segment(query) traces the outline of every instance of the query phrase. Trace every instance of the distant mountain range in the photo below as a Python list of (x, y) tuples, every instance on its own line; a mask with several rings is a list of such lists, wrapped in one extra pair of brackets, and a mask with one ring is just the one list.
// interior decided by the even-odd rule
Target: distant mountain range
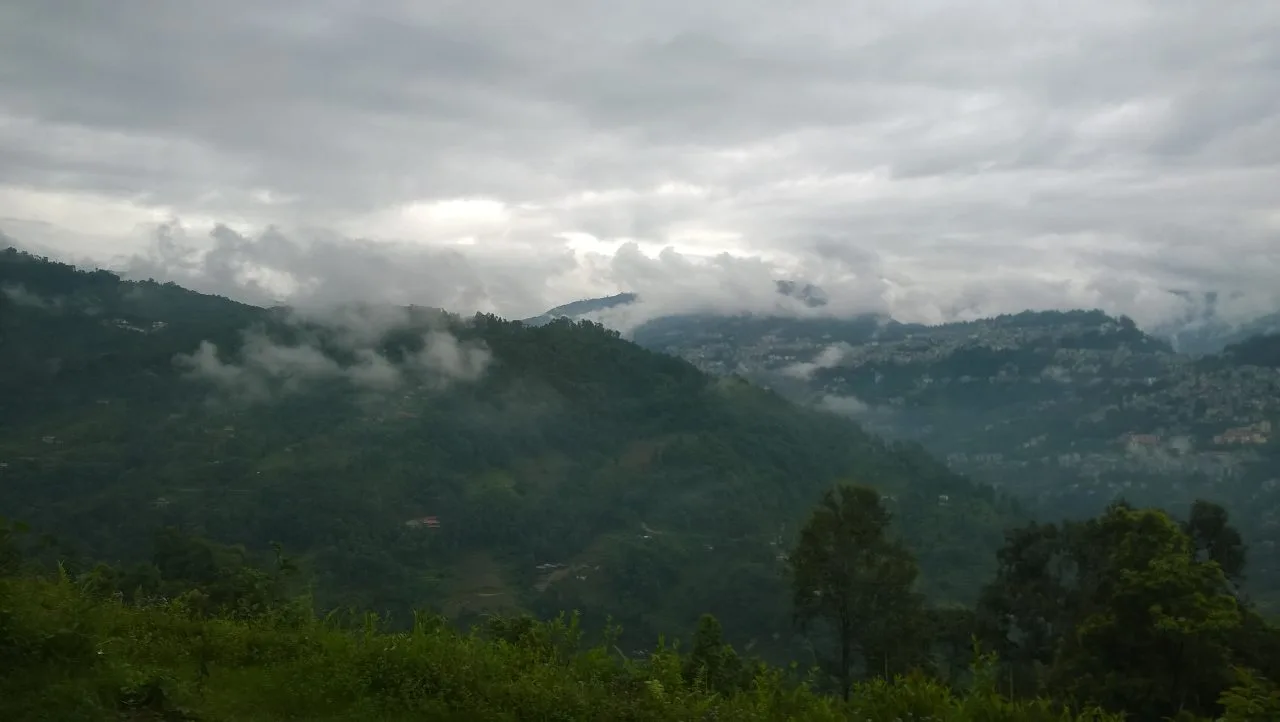
[[(553, 308), (538, 316), (522, 320), (525, 325), (535, 326), (543, 325), (559, 318), (567, 318), (573, 320), (593, 320), (593, 316), (609, 310), (636, 304), (640, 299), (639, 294), (627, 292), (605, 297), (575, 301)], [(776, 280), (775, 289), (778, 295), (799, 301), (808, 308), (818, 308), (828, 304), (828, 297), (823, 290), (811, 284), (785, 280)], [(683, 318), (706, 317), (715, 319), (716, 315), (691, 314), (679, 316)]]
[[(1184, 316), (1145, 330), (1149, 335), (1166, 340), (1178, 352), (1195, 356), (1213, 354), (1253, 336), (1280, 333), (1280, 310), (1238, 323), (1226, 320), (1218, 313), (1219, 293), (1194, 294), (1184, 291), (1169, 291), (1188, 300), (1193, 311)], [(701, 313), (681, 313), (650, 318), (631, 331), (637, 341), (643, 343), (654, 334), (663, 334), (693, 326), (717, 325), (729, 321), (755, 323), (764, 319), (776, 326), (778, 321), (787, 320), (798, 327), (812, 327), (813, 319), (782, 316), (736, 315)], [(557, 318), (600, 320), (603, 312), (639, 303), (643, 300), (637, 293), (621, 293), (612, 296), (576, 301), (553, 308), (538, 316), (523, 320), (528, 325), (541, 325)], [(869, 323), (907, 328), (928, 328), (919, 324), (900, 324), (880, 314), (865, 314), (850, 318), (824, 319), (816, 324), (828, 332), (862, 334)], [(809, 308), (820, 308), (828, 305), (828, 296), (822, 288), (806, 283), (786, 279), (775, 281), (775, 290), (780, 295), (802, 301)]]
[[(924, 589), (936, 598), (970, 601), (988, 574), (1001, 531), (1019, 515), (1010, 499), (1023, 498), (1044, 516), (1087, 515), (1119, 496), (1181, 512), (1197, 496), (1224, 502), (1252, 548), (1250, 589), (1264, 600), (1280, 602), (1280, 336), (1255, 336), (1202, 358), (1176, 352), (1172, 343), (1100, 311), (1025, 313), (937, 326), (900, 323), (884, 316), (788, 318), (694, 314), (653, 318), (632, 331), (633, 344), (591, 325), (561, 321), (637, 303), (634, 294), (582, 301), (519, 324), (484, 315), (464, 320), (435, 310), (373, 306), (335, 310), (321, 319), (251, 306), (157, 282), (127, 282), (106, 271), (87, 272), (12, 251), (0, 251), (0, 511), (114, 560), (142, 553), (149, 531), (167, 523), (258, 546), (277, 540), (302, 557), (326, 600), (396, 610), (426, 599), (460, 617), (495, 610), (581, 610), (612, 615), (639, 636), (690, 625), (708, 609), (764, 643), (789, 627), (777, 553), (820, 493), (835, 480), (867, 481), (893, 494), (898, 528), (922, 562)], [(810, 285), (781, 282), (774, 289), (789, 304), (820, 308), (826, 296)], [(883, 443), (862, 428), (914, 444)]]
[(612, 296), (574, 301), (551, 309), (541, 315), (523, 320), (523, 324), (531, 326), (540, 326), (560, 318), (567, 318), (571, 320), (577, 320), (587, 318), (593, 314), (609, 309), (634, 303), (639, 299), (638, 295), (634, 293), (621, 293)]
[(742, 376), (803, 403), (845, 414), (886, 437), (917, 441), (961, 471), (999, 485), (1028, 500), (1045, 516), (1092, 514), (1116, 497), (1178, 510), (1198, 496), (1222, 501), (1238, 517), (1257, 555), (1252, 563), (1254, 591), (1280, 604), (1280, 562), (1272, 552), (1280, 541), (1280, 334), (1251, 334), (1275, 329), (1276, 317), (1261, 318), (1244, 327), (1230, 328), (1209, 312), (1195, 329), (1178, 335), (1146, 333), (1130, 320), (1095, 311), (1027, 312), (971, 322), (924, 326), (872, 315), (844, 319), (700, 315), (656, 317), (631, 331), (640, 345), (684, 358), (709, 373)]

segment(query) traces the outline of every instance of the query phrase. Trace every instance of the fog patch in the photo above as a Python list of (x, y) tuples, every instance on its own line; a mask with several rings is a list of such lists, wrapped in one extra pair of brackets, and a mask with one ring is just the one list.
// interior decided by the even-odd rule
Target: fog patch
[[(371, 326), (351, 325), (337, 328), (337, 336), (354, 360), (344, 364), (329, 354), (310, 336), (297, 343), (283, 343), (273, 339), (261, 328), (244, 333), (244, 342), (235, 358), (225, 360), (217, 345), (206, 340), (193, 352), (175, 357), (175, 364), (190, 377), (210, 382), (222, 391), (241, 400), (261, 402), (277, 394), (295, 394), (314, 382), (343, 381), (360, 390), (370, 392), (389, 392), (410, 383), (441, 389), (456, 383), (474, 382), (482, 377), (491, 360), (491, 352), (480, 343), (461, 341), (445, 329), (429, 329), (421, 333), (421, 347), (401, 361), (394, 361), (376, 347), (383, 337), (370, 332)], [(379, 317), (385, 321), (393, 316)]]
[(419, 367), (447, 379), (462, 381), (476, 381), (483, 375), (491, 359), (489, 350), (475, 344), (463, 344), (453, 334), (443, 331), (429, 331), (424, 338), (425, 343), (423, 348), (412, 360)]
[(817, 371), (834, 368), (841, 364), (855, 348), (850, 344), (841, 342), (824, 348), (812, 361), (795, 363), (782, 369), (781, 373), (790, 377), (805, 380), (810, 380)]
[(845, 416), (853, 417), (864, 416), (875, 411), (874, 407), (851, 395), (833, 395), (829, 394), (823, 396), (815, 406), (819, 409)]
[(44, 310), (56, 310), (62, 307), (62, 299), (55, 298), (47, 299), (26, 289), (23, 284), (5, 284), (0, 286), (0, 291), (13, 305)]

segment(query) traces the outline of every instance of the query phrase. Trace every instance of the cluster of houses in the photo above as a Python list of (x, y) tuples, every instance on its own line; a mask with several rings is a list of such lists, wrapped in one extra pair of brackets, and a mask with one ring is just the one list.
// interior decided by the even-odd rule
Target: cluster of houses
[[(1271, 439), (1272, 423), (1266, 419), (1249, 425), (1230, 428), (1214, 436), (1212, 440), (1215, 445), (1223, 446), (1249, 444), (1260, 445), (1268, 443)], [(1164, 445), (1164, 441), (1160, 435), (1152, 434), (1128, 433), (1121, 436), (1121, 441), (1132, 451), (1142, 448), (1156, 448)]]
[(1244, 444), (1265, 444), (1269, 441), (1272, 428), (1271, 421), (1262, 421), (1257, 423), (1246, 426), (1231, 428), (1214, 437), (1214, 443), (1221, 445)]

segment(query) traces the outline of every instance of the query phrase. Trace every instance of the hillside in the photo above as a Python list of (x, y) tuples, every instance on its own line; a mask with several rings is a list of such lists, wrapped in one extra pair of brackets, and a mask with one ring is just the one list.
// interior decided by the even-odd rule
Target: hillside
[[(827, 295), (819, 286), (789, 280), (777, 280), (774, 287), (780, 298), (801, 301), (799, 305), (780, 303), (775, 312), (762, 315), (711, 313), (636, 313), (642, 319), (638, 325), (626, 324), (636, 340), (645, 343), (660, 343), (664, 335), (691, 333), (714, 337), (723, 332), (727, 323), (734, 327), (734, 335), (740, 343), (746, 328), (754, 329), (756, 337), (771, 330), (793, 336), (798, 328), (809, 327), (807, 335), (829, 333), (866, 340), (865, 326), (872, 321), (884, 332), (895, 328), (907, 332), (931, 328), (918, 324), (904, 324), (884, 316), (868, 314), (852, 318), (835, 315), (814, 317), (805, 310), (828, 306)], [(1280, 334), (1280, 310), (1229, 322), (1218, 313), (1218, 293), (1210, 292), (1197, 294), (1179, 290), (1169, 290), (1189, 304), (1185, 314), (1143, 329), (1146, 334), (1168, 343), (1172, 349), (1189, 356), (1198, 357), (1221, 353), (1228, 347), (1258, 336)], [(585, 299), (561, 305), (525, 322), (536, 324), (545, 323), (556, 318), (602, 321), (609, 325), (615, 315), (625, 319), (628, 310), (644, 305), (644, 300), (636, 293), (621, 293), (609, 297)]]
[[(848, 703), (816, 693), (782, 670), (750, 664), (713, 635), (696, 638), (688, 653), (666, 647), (638, 660), (622, 658), (607, 645), (586, 646), (573, 620), (533, 624), (497, 618), (466, 635), (454, 632), (438, 618), (420, 614), (409, 631), (388, 630), (373, 614), (355, 618), (349, 626), (318, 619), (291, 605), (250, 620), (193, 617), (183, 599), (168, 605), (126, 605), (88, 593), (66, 579), (7, 575), (0, 567), (0, 629), (7, 644), (0, 651), (0, 717), (10, 720), (226, 720), (235, 722), (285, 720), (582, 720), (676, 721), (695, 720), (829, 722), (918, 718), (963, 722), (998, 719), (1013, 722), (1113, 722), (1123, 715), (1064, 712), (1045, 700), (1009, 701), (998, 694), (997, 674), (987, 674), (963, 694), (925, 677), (860, 683)], [(1243, 713), (1225, 719), (1246, 722)]]
[(89, 273), (10, 251), (1, 255), (0, 376), (0, 511), (54, 534), (86, 559), (144, 559), (155, 529), (174, 526), (259, 548), (276, 541), (301, 558), (324, 608), (347, 603), (401, 614), (425, 604), (463, 621), (491, 611), (529, 611), (541, 616), (576, 607), (597, 621), (611, 614), (635, 644), (650, 644), (659, 631), (690, 628), (702, 611), (717, 614), (731, 637), (783, 656), (792, 636), (783, 583), (782, 546), (823, 490), (838, 479), (866, 480), (892, 495), (897, 530), (921, 560), (923, 589), (935, 599), (969, 602), (989, 575), (1002, 529), (1016, 521), (1016, 511), (993, 491), (955, 474), (916, 447), (886, 444), (834, 414), (804, 409), (736, 378), (709, 376), (685, 361), (642, 349), (598, 325), (561, 321), (534, 328), (488, 316), (462, 319), (424, 308), (352, 307), (319, 313), (256, 308), (155, 283), (125, 282), (106, 272)]
[[(1241, 573), (1244, 549), (1218, 507), (1201, 503), (1185, 527), (1161, 512), (1119, 505), (1080, 525), (1033, 525), (1010, 532), (1000, 552), (1001, 567), (974, 610), (922, 609), (903, 596), (878, 612), (861, 605), (879, 598), (886, 589), (829, 590), (862, 609), (858, 624), (894, 627), (895, 664), (866, 664), (841, 686), (817, 665), (771, 666), (725, 642), (719, 620), (704, 614), (688, 641), (669, 634), (652, 651), (626, 654), (613, 627), (587, 646), (576, 614), (543, 623), (525, 616), (490, 615), (464, 632), (427, 610), (415, 610), (407, 623), (393, 626), (375, 612), (337, 610), (318, 619), (309, 595), (296, 596), (297, 565), (277, 548), (273, 561), (170, 529), (157, 537), (153, 565), (124, 568), (101, 564), (79, 571), (21, 525), (0, 525), (0, 718), (30, 720), (410, 720), (903, 720), (1058, 722), (1133, 719), (1239, 722), (1273, 721), (1280, 710), (1280, 629), (1266, 623), (1231, 588), (1228, 576)], [(794, 558), (820, 564), (831, 547), (803, 534)], [(845, 486), (838, 506), (880, 505), (879, 493)], [(831, 508), (810, 517), (805, 534), (823, 527)], [(865, 526), (837, 529), (838, 536), (862, 537)]]
[(975, 322), (931, 326), (909, 325), (872, 317), (822, 320), (742, 316), (657, 319), (635, 330), (634, 338), (645, 346), (687, 359), (708, 372), (741, 374), (801, 402), (843, 413), (885, 437), (916, 441), (960, 471), (1026, 499), (1037, 514), (1051, 518), (1092, 515), (1117, 496), (1177, 511), (1199, 496), (1223, 501), (1257, 552), (1248, 587), (1273, 604), (1280, 601), (1280, 564), (1272, 553), (1280, 539), (1280, 445), (1271, 429), (1280, 422), (1280, 372), (1276, 336), (1259, 336), (1228, 347), (1219, 355), (1195, 357), (1175, 352), (1168, 341), (1145, 334), (1130, 321), (1095, 311), (1019, 313)]

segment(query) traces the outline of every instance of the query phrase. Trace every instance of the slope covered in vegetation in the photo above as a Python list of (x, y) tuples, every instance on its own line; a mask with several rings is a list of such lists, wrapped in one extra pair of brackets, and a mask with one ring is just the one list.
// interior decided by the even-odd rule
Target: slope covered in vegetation
[[(869, 575), (908, 586), (913, 561), (898, 543), (885, 541), (883, 498), (866, 487), (845, 487), (823, 498), (793, 551), (796, 612), (813, 623), (856, 610), (852, 626), (837, 624), (831, 640), (867, 659), (850, 667), (848, 654), (817, 661), (828, 670), (771, 667), (726, 645), (717, 619), (704, 614), (687, 645), (670, 636), (649, 653), (629, 656), (618, 647), (618, 629), (609, 627), (598, 644), (585, 644), (576, 616), (542, 623), (528, 617), (493, 616), (463, 633), (436, 614), (420, 610), (396, 630), (374, 614), (334, 612), (318, 620), (308, 596), (290, 596), (296, 568), (277, 548), (275, 562), (257, 566), (242, 551), (168, 530), (157, 537), (150, 574), (100, 564), (80, 572), (35, 561), (52, 551), (21, 528), (0, 523), (0, 719), (388, 720), (431, 719), (487, 720), (931, 720), (1033, 722), (1156, 720), (1262, 722), (1280, 715), (1280, 691), (1273, 682), (1280, 659), (1280, 630), (1264, 622), (1227, 585), (1243, 568), (1245, 550), (1217, 507), (1202, 504), (1182, 529), (1161, 512), (1117, 506), (1095, 521), (1062, 528), (1032, 526), (1009, 533), (997, 578), (987, 587), (975, 617), (941, 609), (957, 629), (930, 628), (927, 611), (911, 601), (909, 587), (897, 587), (886, 604), (862, 582)], [(1077, 574), (1063, 576), (1061, 554), (1076, 561)], [(877, 651), (891, 651), (895, 663), (880, 669)], [(969, 650), (948, 648), (969, 631)], [(974, 652), (991, 643), (1001, 656)], [(867, 552), (838, 552), (850, 542)]]
[(346, 605), (404, 614), (425, 604), (463, 621), (491, 612), (583, 610), (594, 624), (611, 614), (628, 632), (626, 644), (647, 645), (663, 630), (689, 628), (703, 611), (717, 614), (730, 632), (782, 658), (796, 656), (783, 582), (783, 548), (819, 491), (842, 478), (866, 480), (892, 496), (897, 531), (921, 562), (921, 587), (934, 599), (971, 602), (990, 573), (1001, 530), (1017, 517), (1009, 502), (953, 473), (916, 448), (887, 445), (837, 416), (800, 409), (738, 379), (707, 376), (683, 361), (641, 349), (599, 326), (561, 321), (534, 328), (488, 316), (460, 319), (430, 309), (361, 307), (306, 314), (287, 309), (260, 309), (151, 282), (134, 283), (11, 252), (1, 254), (0, 391), (0, 510), (55, 535), (82, 559), (145, 560), (154, 530), (168, 525), (260, 549), (275, 541), (297, 554), (323, 608)]
[(939, 683), (922, 678), (861, 684), (848, 705), (818, 694), (788, 678), (783, 671), (762, 666), (740, 668), (738, 687), (720, 693), (708, 686), (706, 670), (733, 653), (722, 645), (658, 650), (644, 660), (623, 660), (608, 646), (581, 647), (574, 623), (494, 622), (469, 634), (458, 633), (433, 616), (419, 616), (410, 631), (385, 631), (371, 615), (345, 626), (285, 608), (250, 620), (194, 618), (184, 599), (138, 607), (92, 597), (67, 578), (0, 580), (0, 635), (0, 718), (30, 720), (179, 719), (246, 722), (280, 720), (710, 720), (865, 720), (919, 719), (1030, 722), (1109, 721), (1120, 717), (1062, 712), (1046, 701), (1011, 703), (994, 692), (994, 678), (967, 694), (955, 694)]
[(1120, 496), (1136, 503), (1183, 510), (1200, 497), (1210, 497), (1229, 510), (1249, 544), (1259, 550), (1246, 583), (1250, 593), (1275, 612), (1280, 606), (1280, 463), (1280, 334), (1245, 338), (1214, 355), (1194, 357), (1174, 350), (1168, 341), (1146, 333), (1131, 320), (1097, 310), (1029, 312), (930, 326), (898, 323), (883, 317), (819, 318), (772, 316), (670, 316), (650, 320), (631, 331), (641, 346), (683, 357), (709, 373), (738, 373), (797, 401), (845, 413), (886, 438), (915, 441), (956, 469), (1019, 497), (1035, 517), (1052, 519), (1089, 517)]

